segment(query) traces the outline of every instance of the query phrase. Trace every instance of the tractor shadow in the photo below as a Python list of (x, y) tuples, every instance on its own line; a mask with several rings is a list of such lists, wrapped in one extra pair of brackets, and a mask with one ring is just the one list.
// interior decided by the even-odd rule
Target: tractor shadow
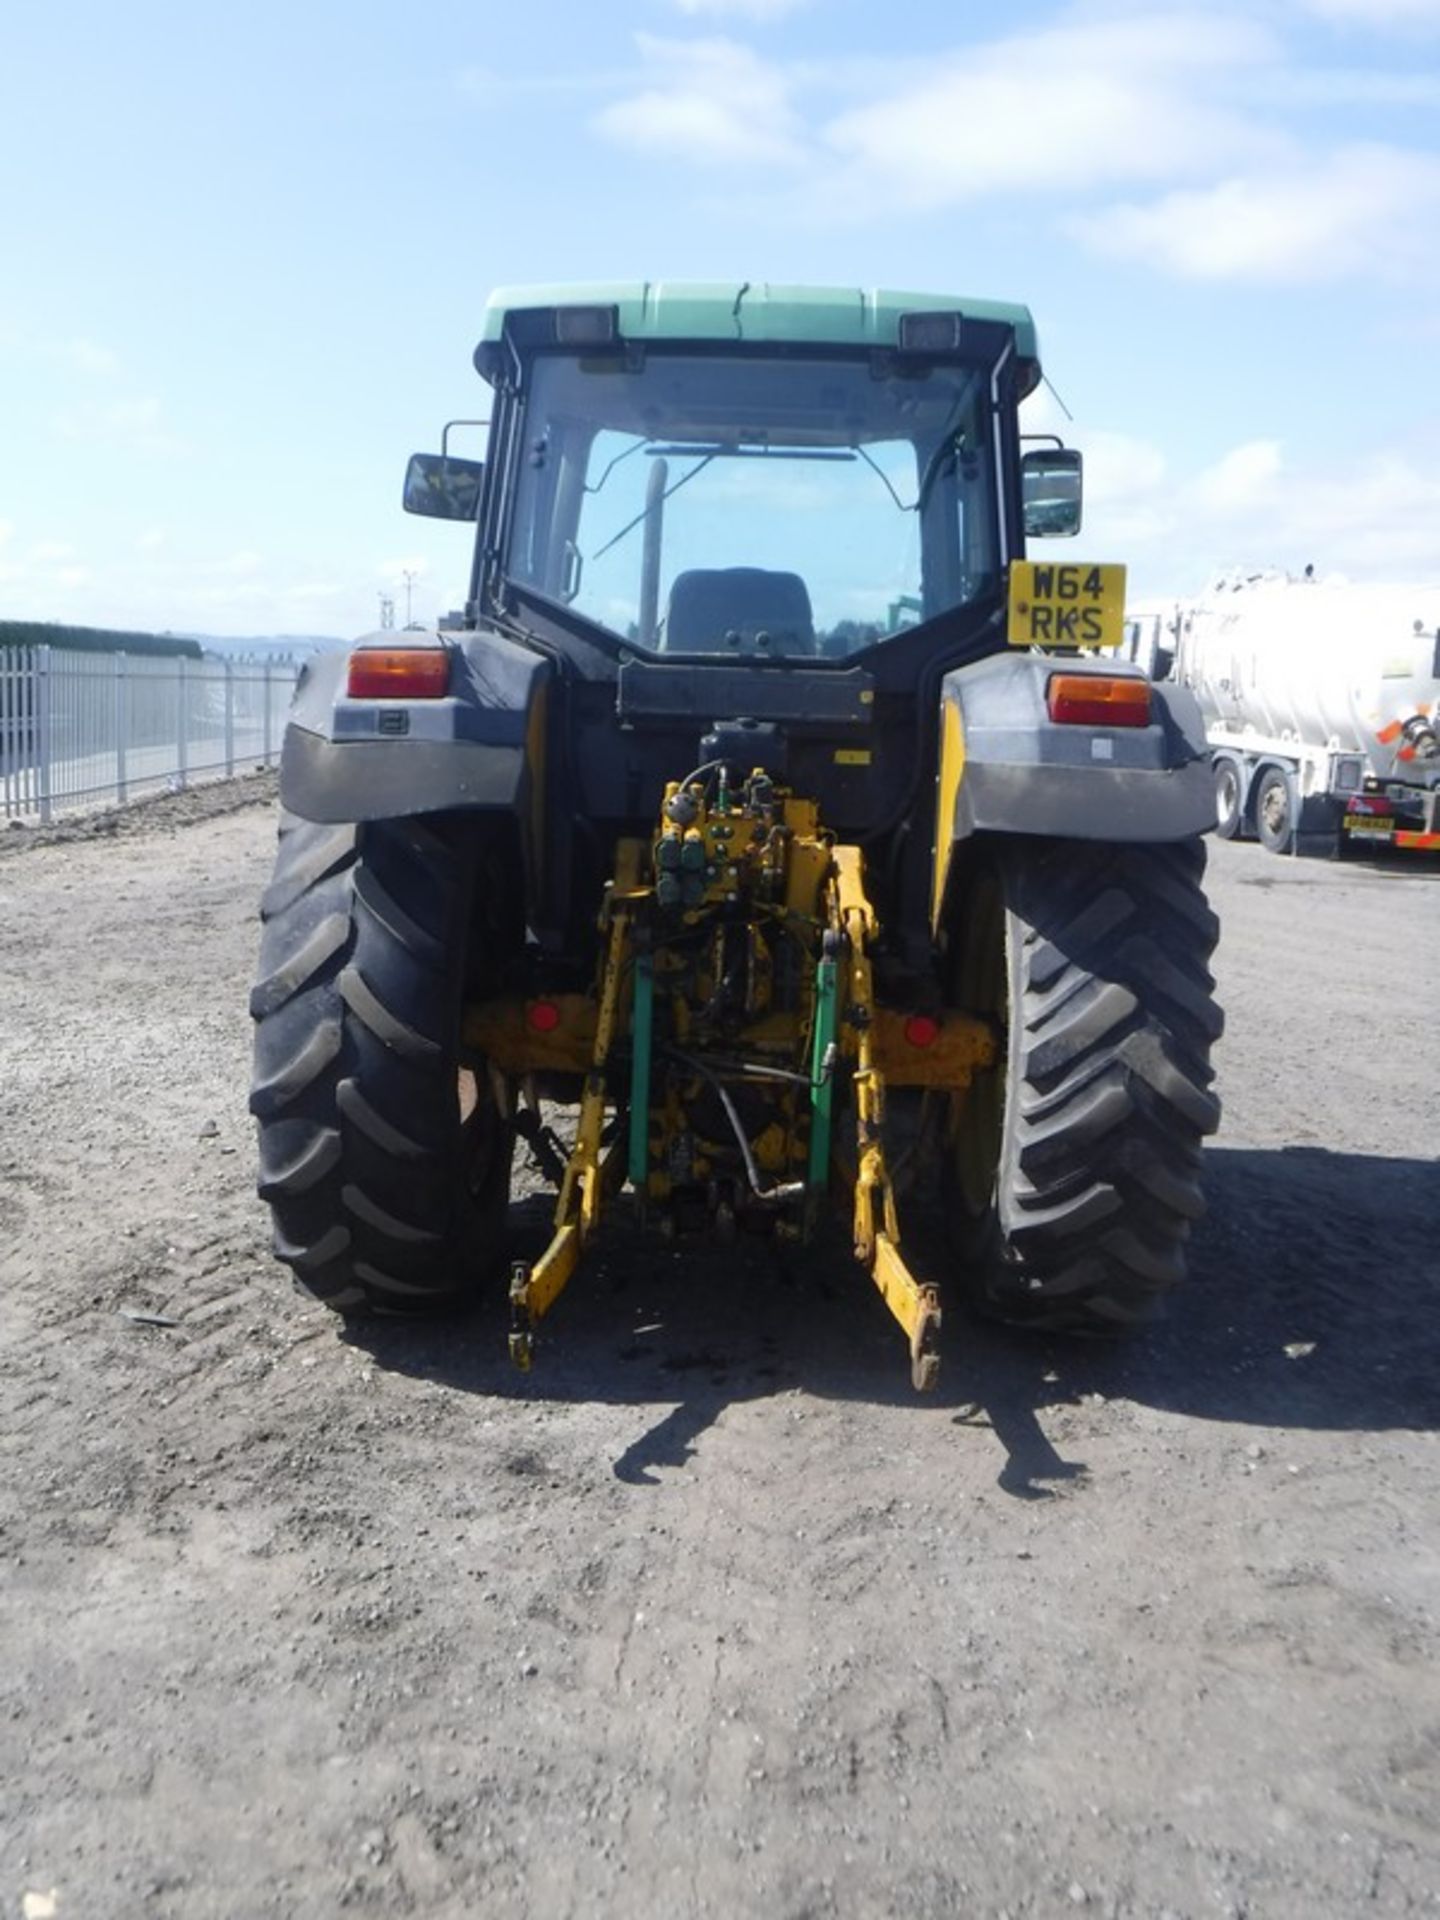
[[(1086, 1468), (1061, 1458), (1043, 1431), (1041, 1414), (1097, 1395), (1208, 1420), (1268, 1427), (1363, 1432), (1440, 1428), (1440, 1268), (1434, 1243), (1440, 1176), (1436, 1162), (1305, 1149), (1216, 1148), (1206, 1154), (1209, 1213), (1193, 1244), (1190, 1277), (1163, 1320), (1113, 1342), (1019, 1332), (982, 1323), (954, 1304), (947, 1311), (941, 1388), (923, 1401), (911, 1392), (906, 1342), (840, 1238), (800, 1251), (757, 1239), (724, 1251), (703, 1240), (675, 1245), (630, 1233), (622, 1211), (543, 1326), (533, 1372), (518, 1375), (506, 1358), (506, 1304), (495, 1296), (459, 1321), (423, 1324), (388, 1321), (355, 1324), (347, 1335), (382, 1367), (495, 1399), (656, 1406), (657, 1422), (613, 1463), (617, 1478), (641, 1484), (686, 1463), (700, 1437), (731, 1404), (795, 1393), (859, 1403), (945, 1410), (957, 1425), (989, 1425), (1007, 1455), (998, 1484), (1017, 1498), (1042, 1498)], [(943, 1272), (946, 1248), (938, 1227), (911, 1205), (906, 1244), (917, 1273)], [(548, 1201), (529, 1200), (511, 1210), (519, 1252), (533, 1257), (547, 1237)]]

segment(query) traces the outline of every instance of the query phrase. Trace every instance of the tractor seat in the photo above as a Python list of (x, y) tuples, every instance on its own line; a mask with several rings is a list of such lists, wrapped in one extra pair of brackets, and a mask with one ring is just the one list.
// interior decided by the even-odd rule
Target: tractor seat
[(676, 652), (733, 652), (813, 655), (817, 650), (811, 603), (805, 583), (796, 573), (747, 567), (696, 569), (678, 573), (671, 587), (666, 618), (659, 641), (661, 649)]

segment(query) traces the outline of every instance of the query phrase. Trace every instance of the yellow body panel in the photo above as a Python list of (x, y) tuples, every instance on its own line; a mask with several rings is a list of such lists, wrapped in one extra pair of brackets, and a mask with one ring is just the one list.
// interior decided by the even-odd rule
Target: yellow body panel
[(965, 762), (964, 731), (958, 706), (951, 698), (942, 702), (940, 753), (937, 786), (937, 809), (932, 892), (932, 927), (938, 926), (952, 856), (955, 808)]

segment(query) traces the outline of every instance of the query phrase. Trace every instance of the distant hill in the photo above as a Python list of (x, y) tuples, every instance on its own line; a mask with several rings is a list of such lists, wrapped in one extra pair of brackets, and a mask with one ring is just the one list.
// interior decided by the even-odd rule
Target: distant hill
[(140, 655), (200, 657), (203, 653), (233, 658), (297, 661), (315, 653), (349, 646), (351, 640), (311, 634), (289, 635), (215, 636), (197, 632), (150, 632), (78, 626), (57, 622), (0, 620), (0, 648), (44, 646), (95, 653), (123, 652)]
[(47, 645), (64, 650), (96, 653), (121, 652), (146, 655), (200, 657), (203, 650), (200, 640), (189, 636), (94, 628), (57, 623), (0, 620), (0, 648), (15, 648)]
[(298, 658), (317, 652), (342, 648), (351, 644), (350, 640), (332, 636), (309, 635), (217, 636), (196, 633), (183, 636), (195, 640), (205, 652), (229, 656), (253, 656), (265, 654)]

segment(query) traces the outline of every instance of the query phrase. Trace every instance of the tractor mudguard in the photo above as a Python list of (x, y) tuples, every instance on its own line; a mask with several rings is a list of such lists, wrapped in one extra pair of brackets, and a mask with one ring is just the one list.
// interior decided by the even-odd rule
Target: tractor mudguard
[(942, 682), (934, 904), (939, 912), (953, 845), (980, 831), (1119, 843), (1179, 841), (1213, 829), (1216, 819), (1213, 781), (1199, 709), (1188, 689), (1151, 684), (1151, 721), (1142, 727), (1055, 723), (1047, 711), (1047, 684), (1055, 673), (1144, 678), (1126, 663), (1014, 653), (988, 657), (947, 674)]
[(350, 823), (458, 809), (505, 810), (527, 820), (543, 792), (544, 738), (549, 662), (497, 633), (388, 633), (369, 635), (360, 646), (446, 645), (453, 660), (449, 693), (442, 698), (352, 699), (345, 689), (350, 652), (322, 655), (303, 670), (281, 752), (281, 802), (292, 812), (319, 824)]

